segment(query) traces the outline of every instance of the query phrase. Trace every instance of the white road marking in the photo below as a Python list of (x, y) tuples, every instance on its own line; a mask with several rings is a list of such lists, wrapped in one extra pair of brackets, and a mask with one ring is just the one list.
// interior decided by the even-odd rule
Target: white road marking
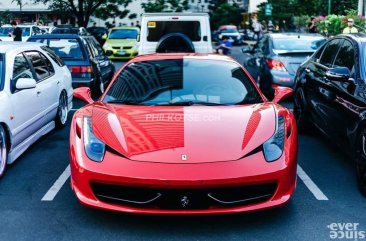
[(53, 201), (53, 200), (62, 187), (70, 176), (71, 174), (70, 169), (70, 165), (68, 165), (64, 171), (59, 177), (48, 191), (43, 197), (41, 200), (42, 201)]
[(317, 200), (329, 200), (326, 196), (311, 179), (300, 166), (301, 165), (297, 165), (297, 174), (299, 177), (307, 187), (310, 190)]

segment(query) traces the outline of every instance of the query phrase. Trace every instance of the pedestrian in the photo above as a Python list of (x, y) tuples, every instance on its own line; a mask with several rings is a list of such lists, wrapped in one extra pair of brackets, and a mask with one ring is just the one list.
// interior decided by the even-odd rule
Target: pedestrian
[(280, 32), (287, 32), (288, 30), (286, 20), (282, 20), (282, 23), (280, 27)]
[(232, 47), (232, 43), (229, 41), (227, 36), (223, 36), (220, 42), (219, 41), (219, 45), (217, 49), (216, 48), (217, 53), (227, 55), (229, 54)]
[(274, 30), (274, 26), (271, 19), (270, 21), (269, 19), (267, 29), (269, 33), (272, 33)]
[(134, 22), (131, 22), (131, 27), (134, 27)]
[(347, 22), (347, 26), (348, 25), (345, 29), (344, 27), (343, 33), (358, 33), (357, 27), (356, 29), (353, 25), (354, 25), (354, 20), (350, 18), (349, 18)]
[(18, 27), (16, 21), (12, 21), (11, 24), (13, 28), (13, 30), (11, 36), (12, 36), (14, 41), (22, 41), (22, 29)]
[(255, 39), (258, 43), (259, 41), (262, 29), (262, 26), (256, 18), (253, 18), (252, 21), (252, 26), (255, 37)]
[(315, 22), (315, 17), (311, 17), (310, 22), (308, 24), (307, 29), (308, 27), (308, 32), (311, 33), (316, 33), (318, 32)]
[(136, 22), (136, 27), (141, 28), (141, 26), (138, 20)]

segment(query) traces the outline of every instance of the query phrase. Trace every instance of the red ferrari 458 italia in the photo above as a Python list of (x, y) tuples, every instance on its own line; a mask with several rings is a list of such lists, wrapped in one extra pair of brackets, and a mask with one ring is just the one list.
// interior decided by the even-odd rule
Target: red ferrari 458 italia
[(155, 54), (139, 56), (127, 63), (116, 75), (103, 95), (95, 103), (90, 97), (90, 90), (84, 87), (74, 90), (74, 96), (89, 103), (76, 112), (72, 121), (70, 137), (71, 185), (78, 200), (86, 206), (116, 211), (149, 214), (211, 214), (243, 212), (277, 207), (288, 202), (294, 191), (296, 184), (297, 150), (297, 131), (293, 114), (276, 102), (292, 94), (292, 90), (285, 87), (278, 87), (275, 92), (275, 99), (271, 102), (264, 97), (246, 70), (231, 58), (225, 56), (194, 54)]

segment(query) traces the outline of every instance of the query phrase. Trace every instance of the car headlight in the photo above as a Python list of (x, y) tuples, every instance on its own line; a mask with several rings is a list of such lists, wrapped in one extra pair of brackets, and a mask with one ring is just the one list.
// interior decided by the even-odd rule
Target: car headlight
[(89, 115), (88, 117), (84, 117), (83, 133), (84, 139), (84, 145), (85, 151), (88, 157), (92, 160), (97, 162), (101, 162), (103, 160), (105, 152), (105, 144), (96, 137), (93, 132), (92, 127), (92, 119)]
[(110, 48), (112, 46), (110, 44), (106, 43), (103, 45), (103, 48)]
[(280, 158), (283, 152), (284, 147), (285, 133), (285, 120), (284, 116), (278, 116), (277, 120), (275, 133), (274, 133), (272, 137), (263, 144), (263, 150), (266, 161), (271, 162), (272, 162)]

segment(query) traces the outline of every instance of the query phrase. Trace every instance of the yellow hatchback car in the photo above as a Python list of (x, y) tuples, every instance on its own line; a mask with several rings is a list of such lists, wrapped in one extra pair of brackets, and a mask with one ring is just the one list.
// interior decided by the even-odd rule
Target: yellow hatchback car
[(134, 57), (138, 54), (137, 45), (137, 38), (139, 34), (140, 29), (136, 27), (115, 27), (110, 30), (107, 36), (105, 44), (103, 46), (104, 51), (107, 53), (107, 51), (110, 52), (109, 57), (111, 59), (130, 59)]

